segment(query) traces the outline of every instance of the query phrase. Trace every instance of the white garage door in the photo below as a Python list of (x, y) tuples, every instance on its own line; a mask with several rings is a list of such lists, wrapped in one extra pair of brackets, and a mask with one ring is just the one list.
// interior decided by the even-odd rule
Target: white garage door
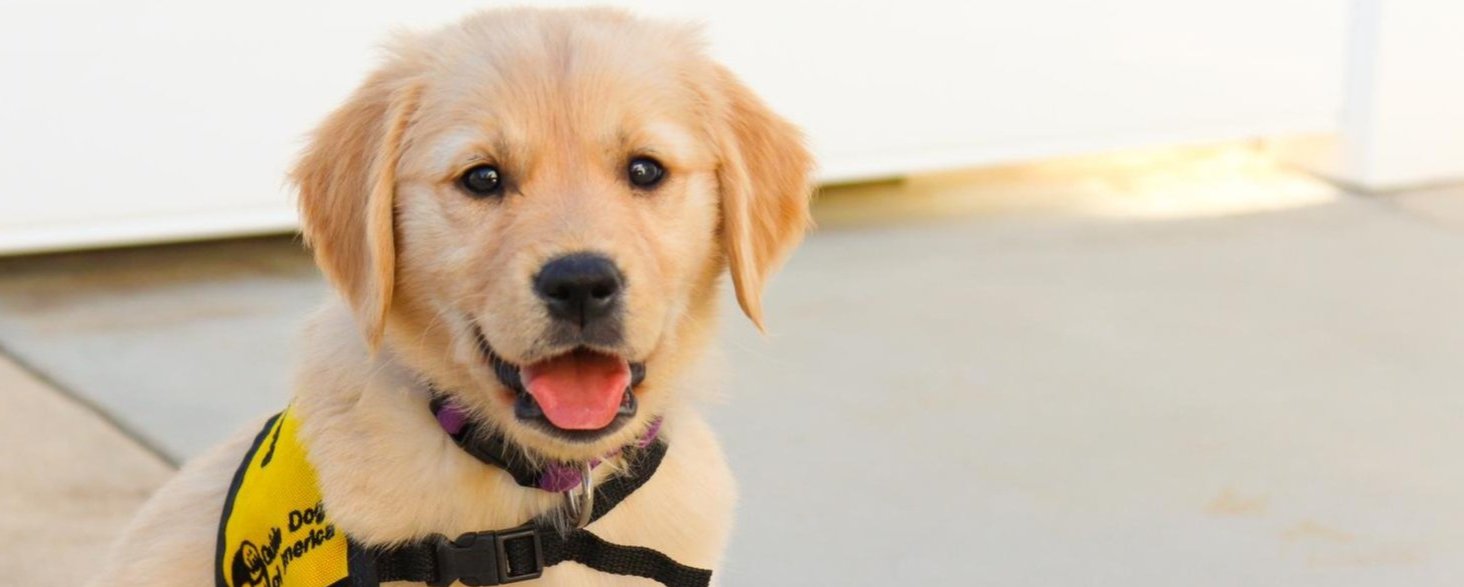
[[(808, 128), (828, 179), (852, 179), (1127, 146), (1333, 130), (1340, 106), (1346, 13), (1343, 2), (1088, 0), (841, 2), (643, 0), (618, 2), (644, 13), (705, 21), (716, 52), (785, 114)], [(393, 27), (443, 23), (483, 3), (424, 0), (198, 2), (187, 0), (6, 0), (0, 11), (0, 253), (282, 230), (294, 225), (293, 204), (281, 178), (304, 133), (351, 89), (369, 67), (378, 41)]]

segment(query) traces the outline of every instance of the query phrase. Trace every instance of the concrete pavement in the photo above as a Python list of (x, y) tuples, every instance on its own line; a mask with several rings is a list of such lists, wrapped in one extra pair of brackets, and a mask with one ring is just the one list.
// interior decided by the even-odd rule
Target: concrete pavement
[(166, 462), (142, 447), (103, 418), (64, 395), (0, 355), (0, 457), (0, 564), (0, 584), (14, 587), (78, 585), (91, 578), (97, 562), (134, 511), (173, 470)]

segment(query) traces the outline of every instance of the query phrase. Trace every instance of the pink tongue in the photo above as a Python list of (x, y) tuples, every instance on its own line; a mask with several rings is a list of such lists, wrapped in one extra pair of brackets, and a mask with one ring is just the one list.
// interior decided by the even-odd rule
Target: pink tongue
[(564, 430), (596, 430), (609, 425), (616, 415), (630, 380), (629, 364), (620, 358), (587, 351), (576, 351), (571, 353), (524, 367), (522, 373), (525, 386), (551, 423)]

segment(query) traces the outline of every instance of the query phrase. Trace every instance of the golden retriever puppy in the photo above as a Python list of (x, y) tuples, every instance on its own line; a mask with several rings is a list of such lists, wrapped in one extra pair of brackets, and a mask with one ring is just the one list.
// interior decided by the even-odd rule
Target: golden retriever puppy
[[(646, 441), (664, 442), (664, 458), (642, 486), (585, 529), (607, 543), (652, 549), (687, 567), (716, 571), (730, 531), (736, 489), (716, 440), (691, 399), (717, 379), (707, 368), (721, 273), (729, 271), (743, 312), (761, 327), (760, 293), (770, 274), (801, 237), (808, 222), (810, 158), (796, 129), (773, 113), (726, 69), (708, 60), (696, 30), (609, 10), (512, 10), (486, 11), (439, 30), (399, 38), (378, 70), (318, 128), (295, 169), (305, 236), (340, 298), (317, 314), (306, 328), (290, 411), (333, 530), (365, 549), (516, 527), (532, 519), (553, 519), (585, 496), (573, 488), (532, 486), (470, 454), (437, 409), (447, 405), (479, 435), (495, 436), (522, 467), (590, 472), (589, 482), (601, 487), (630, 470)], [(189, 463), (144, 506), (95, 584), (173, 586), (276, 584), (257, 565), (277, 554), (278, 546), (254, 544), (229, 578), (220, 539), (221, 515), (235, 476), (263, 434), (257, 427)], [(536, 585), (647, 585), (642, 579), (573, 563), (545, 567)], [(578, 524), (572, 512), (556, 518), (565, 533)]]

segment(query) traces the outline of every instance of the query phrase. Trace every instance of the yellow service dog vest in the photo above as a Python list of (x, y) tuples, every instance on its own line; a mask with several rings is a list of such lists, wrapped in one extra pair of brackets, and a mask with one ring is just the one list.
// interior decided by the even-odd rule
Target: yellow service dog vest
[[(606, 542), (582, 526), (566, 532), (547, 518), (537, 518), (517, 528), (468, 533), (451, 540), (436, 534), (415, 541), (369, 548), (359, 546), (334, 524), (324, 507), (317, 476), (298, 437), (299, 421), (289, 409), (268, 421), (247, 452), (234, 477), (224, 505), (217, 544), (216, 587), (377, 587), (381, 582), (410, 581), (436, 586), (459, 584), (470, 586), (496, 585), (537, 579), (545, 568), (570, 560), (603, 572), (644, 577), (671, 587), (706, 587), (712, 571), (682, 565), (655, 550)], [(597, 497), (586, 523), (593, 523), (651, 478), (666, 453), (666, 443), (655, 440), (656, 422), (631, 459), (627, 471), (592, 488)], [(486, 450), (471, 446), (475, 436), (461, 431), (452, 434), (453, 440), (482, 461)]]
[(224, 508), (219, 533), (216, 582), (219, 587), (343, 587), (348, 585), (348, 546), (346, 536), (337, 530), (325, 511), (315, 472), (297, 435), (299, 421), (287, 410), (269, 421), (254, 442), (234, 478)]

